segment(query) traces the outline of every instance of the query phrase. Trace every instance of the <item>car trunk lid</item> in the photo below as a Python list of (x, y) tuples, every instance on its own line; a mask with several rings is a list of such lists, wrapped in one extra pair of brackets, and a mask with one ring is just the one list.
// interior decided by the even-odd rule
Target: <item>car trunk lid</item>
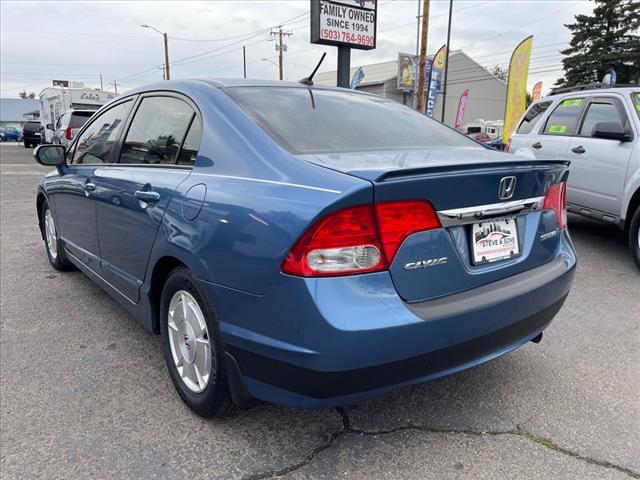
[[(442, 227), (413, 234), (404, 239), (390, 266), (390, 273), (399, 295), (407, 302), (418, 302), (459, 292), (505, 278), (539, 266), (554, 258), (560, 242), (559, 225), (555, 212), (541, 209), (550, 185), (566, 180), (568, 162), (531, 160), (475, 148), (465, 149), (456, 148), (432, 151), (382, 152), (316, 155), (310, 161), (371, 181), (374, 187), (375, 203), (408, 200), (428, 200), (438, 213)], [(512, 190), (500, 198), (503, 179), (510, 179)], [(494, 260), (496, 254), (509, 258)]]

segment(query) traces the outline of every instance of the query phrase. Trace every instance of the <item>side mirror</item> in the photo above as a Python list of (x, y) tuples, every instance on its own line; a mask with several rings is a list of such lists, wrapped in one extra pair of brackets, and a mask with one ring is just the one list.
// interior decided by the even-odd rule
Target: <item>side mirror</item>
[(46, 124), (46, 129), (51, 130), (55, 130), (54, 125), (50, 123), (48, 124)]
[(620, 141), (622, 142), (631, 140), (629, 134), (620, 123), (614, 122), (599, 122), (594, 125), (591, 134), (592, 137), (597, 138), (607, 139)]
[(43, 166), (60, 167), (66, 163), (65, 151), (64, 146), (45, 144), (37, 146), (33, 153), (35, 160)]

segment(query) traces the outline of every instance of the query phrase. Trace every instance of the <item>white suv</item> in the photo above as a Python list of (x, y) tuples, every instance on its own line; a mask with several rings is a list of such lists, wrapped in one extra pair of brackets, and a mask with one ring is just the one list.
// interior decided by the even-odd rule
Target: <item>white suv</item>
[(640, 86), (611, 87), (599, 84), (555, 90), (552, 94), (533, 103), (526, 111), (508, 145), (508, 151), (533, 158), (546, 159), (565, 159), (571, 162), (567, 190), (567, 207), (569, 211), (606, 222), (614, 223), (628, 233), (630, 246), (636, 263), (640, 269)]

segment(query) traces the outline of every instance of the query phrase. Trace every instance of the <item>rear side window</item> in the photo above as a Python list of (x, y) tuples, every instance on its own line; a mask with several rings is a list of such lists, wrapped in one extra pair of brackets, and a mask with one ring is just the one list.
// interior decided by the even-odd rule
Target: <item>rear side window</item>
[(289, 151), (298, 154), (387, 150), (433, 147), (451, 147), (484, 148), (465, 136), (416, 111), (395, 102), (379, 97), (360, 94), (347, 90), (343, 91), (292, 87), (236, 87), (225, 90), (255, 122), (277, 142)]
[(530, 133), (540, 120), (543, 116), (543, 114), (548, 108), (552, 102), (541, 102), (532, 105), (527, 111), (524, 116), (522, 121), (519, 126), (516, 133), (521, 134), (526, 134)]
[(626, 118), (623, 119), (614, 101), (602, 100), (594, 100), (588, 105), (586, 113), (579, 132), (579, 136), (591, 136), (594, 126), (600, 122), (605, 122), (618, 123), (625, 129)]
[(637, 113), (639, 118), (640, 118), (640, 92), (635, 92), (633, 93), (632, 94), (632, 100), (633, 100), (636, 112)]
[(202, 131), (202, 126), (201, 121), (196, 115), (189, 130), (179, 154), (177, 163), (179, 164), (193, 166), (195, 163), (199, 149)]
[(132, 101), (128, 101), (111, 108), (103, 113), (91, 123), (78, 139), (75, 151), (73, 163), (80, 164), (91, 164), (110, 163), (111, 153), (122, 129), (123, 123), (132, 105)]
[(92, 113), (85, 113), (75, 112), (71, 114), (69, 127), (76, 129), (82, 127), (88, 120), (92, 115)]
[(571, 135), (575, 128), (579, 116), (585, 102), (585, 98), (569, 98), (561, 101), (550, 115), (545, 126), (544, 133), (552, 135)]
[(195, 114), (192, 108), (182, 100), (171, 97), (148, 97), (143, 99), (135, 114), (125, 140), (120, 158), (120, 163), (137, 164), (175, 164), (180, 147), (192, 119)]

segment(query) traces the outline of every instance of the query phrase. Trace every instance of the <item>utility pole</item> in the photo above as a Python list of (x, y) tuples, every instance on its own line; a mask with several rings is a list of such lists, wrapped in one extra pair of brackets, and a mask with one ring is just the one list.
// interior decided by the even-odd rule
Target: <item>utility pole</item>
[(103, 91), (103, 78), (101, 73), (100, 76), (100, 90)]
[(423, 0), (423, 5), (421, 37), (419, 59), (418, 77), (416, 83), (417, 96), (416, 103), (416, 110), (420, 112), (424, 112), (425, 104), (425, 92), (426, 60), (427, 43), (428, 35), (429, 14), (430, 0)]
[(448, 69), (449, 65), (450, 39), (451, 34), (452, 14), (453, 0), (450, 0), (449, 9), (448, 25), (447, 36), (446, 48), (445, 65), (444, 80), (443, 87), (443, 100), (441, 116), (441, 122), (444, 123), (445, 119), (445, 112), (447, 92)]
[(243, 53), (243, 70), (245, 80), (247, 78), (246, 67), (246, 47), (244, 46), (242, 47)]
[(164, 41), (164, 45), (165, 67), (165, 78), (166, 80), (170, 80), (170, 68), (169, 64), (168, 43), (168, 37), (167, 32), (163, 33)]
[(118, 94), (117, 87), (118, 83), (117, 85), (116, 80), (113, 81), (115, 82), (113, 82), (115, 94)]
[(277, 32), (271, 31), (271, 35), (278, 36), (278, 42), (276, 45), (276, 49), (279, 53), (279, 79), (283, 80), (284, 76), (283, 53), (286, 49), (286, 45), (283, 44), (283, 36), (290, 36), (293, 34), (290, 32), (282, 32), (282, 26), (279, 26)]

